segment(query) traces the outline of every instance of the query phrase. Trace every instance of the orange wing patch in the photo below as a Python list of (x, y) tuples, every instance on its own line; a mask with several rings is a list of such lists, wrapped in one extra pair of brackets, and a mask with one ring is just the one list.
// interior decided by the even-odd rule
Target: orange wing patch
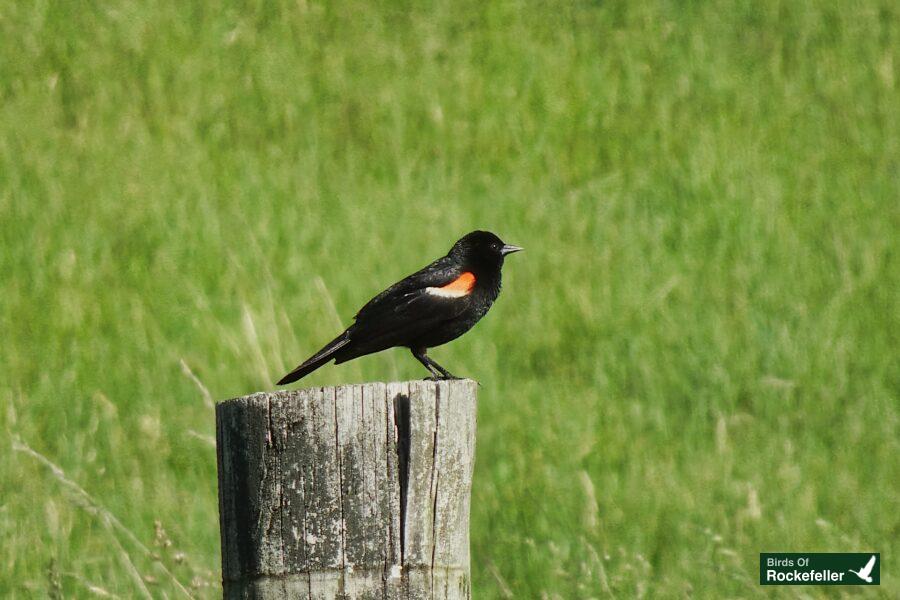
[(476, 279), (473, 273), (469, 272), (463, 272), (459, 277), (444, 286), (438, 287), (432, 287), (426, 288), (427, 292), (433, 295), (450, 298), (461, 297), (469, 294), (475, 286)]
[(439, 288), (439, 289), (450, 292), (460, 292), (467, 293), (471, 291), (475, 284), (475, 277), (473, 273), (469, 272), (463, 272), (458, 278), (446, 285)]

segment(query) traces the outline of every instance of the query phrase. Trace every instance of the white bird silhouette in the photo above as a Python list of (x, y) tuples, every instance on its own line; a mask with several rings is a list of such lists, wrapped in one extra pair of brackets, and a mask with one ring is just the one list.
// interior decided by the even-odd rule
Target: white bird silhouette
[(861, 579), (868, 583), (872, 583), (872, 578), (870, 574), (875, 564), (876, 560), (876, 556), (872, 555), (868, 562), (863, 568), (858, 571), (851, 569), (849, 571), (857, 575)]

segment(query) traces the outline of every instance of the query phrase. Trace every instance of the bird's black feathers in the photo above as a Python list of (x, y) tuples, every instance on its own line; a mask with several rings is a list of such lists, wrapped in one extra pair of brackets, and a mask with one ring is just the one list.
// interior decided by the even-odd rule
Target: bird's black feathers
[(441, 287), (458, 278), (462, 272), (461, 266), (452, 262), (449, 258), (445, 256), (396, 283), (374, 297), (361, 308), (354, 318), (357, 322), (382, 315), (386, 312), (393, 311), (398, 312), (406, 300), (415, 297), (429, 287)]
[(345, 331), (313, 356), (308, 359), (282, 378), (277, 385), (284, 385), (298, 380), (327, 362), (335, 355), (333, 354), (351, 342), (346, 330)]
[(522, 249), (504, 244), (495, 234), (476, 230), (456, 242), (448, 254), (391, 286), (373, 298), (359, 310), (352, 325), (335, 339), (280, 380), (279, 385), (296, 381), (332, 359), (339, 364), (360, 356), (399, 346), (407, 346), (435, 377), (446, 377), (450, 374), (425, 354), (427, 349), (450, 341), (469, 330), (488, 310), (499, 293), (501, 282), (501, 269), (505, 255)]

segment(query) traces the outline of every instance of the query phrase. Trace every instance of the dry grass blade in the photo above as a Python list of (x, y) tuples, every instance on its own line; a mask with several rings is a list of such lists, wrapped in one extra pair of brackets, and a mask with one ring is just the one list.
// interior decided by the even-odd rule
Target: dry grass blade
[(210, 446), (215, 448), (216, 444), (216, 440), (212, 436), (200, 433), (190, 428), (187, 432), (187, 436), (197, 439)]
[[(126, 527), (110, 512), (97, 502), (86, 490), (66, 476), (65, 472), (57, 465), (22, 441), (18, 436), (12, 436), (12, 447), (13, 451), (27, 454), (48, 468), (53, 475), (73, 497), (76, 504), (90, 514), (99, 518), (101, 522), (108, 530), (123, 556), (124, 560), (140, 581), (140, 576), (126, 551), (117, 538), (115, 530), (122, 534), (147, 557), (151, 559), (171, 580), (178, 590), (187, 598), (194, 598), (189, 592), (163, 564), (155, 560), (150, 550)], [(147, 597), (152, 597), (141, 580), (140, 585), (147, 593)]]
[(63, 572), (61, 575), (76, 582), (95, 597), (116, 599), (120, 598), (118, 595), (114, 594), (103, 588), (87, 580), (77, 573), (67, 572)]
[(253, 354), (253, 358), (260, 380), (263, 385), (267, 385), (272, 379), (268, 366), (254, 319), (250, 307), (244, 304), (242, 314), (242, 327), (247, 345)]
[(204, 404), (209, 408), (214, 408), (214, 402), (208, 389), (193, 372), (187, 364), (183, 357), (180, 361), (182, 372), (196, 385), (200, 392), (204, 401)]
[(493, 562), (488, 562), (487, 568), (496, 581), (500, 589), (500, 593), (502, 597), (507, 599), (514, 598), (514, 594), (508, 584), (502, 576), (496, 566)]
[(143, 596), (152, 600), (153, 597), (146, 585), (141, 575), (127, 551), (122, 545), (118, 538), (112, 531), (112, 526), (107, 514), (100, 513), (100, 517), (105, 527), (111, 533), (110, 537), (117, 549), (119, 555), (126, 570)]

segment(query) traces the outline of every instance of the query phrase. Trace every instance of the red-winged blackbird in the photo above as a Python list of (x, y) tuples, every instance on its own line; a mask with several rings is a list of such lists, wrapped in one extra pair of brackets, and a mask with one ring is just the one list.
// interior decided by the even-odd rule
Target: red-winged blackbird
[(427, 349), (454, 340), (474, 326), (487, 312), (499, 294), (501, 286), (501, 269), (505, 256), (523, 248), (505, 244), (493, 233), (475, 230), (457, 241), (447, 255), (393, 285), (373, 298), (358, 312), (352, 325), (318, 352), (281, 379), (277, 384), (282, 385), (296, 381), (333, 359), (336, 364), (393, 347), (407, 347), (429, 371), (434, 379), (453, 379), (457, 378), (426, 355)]

